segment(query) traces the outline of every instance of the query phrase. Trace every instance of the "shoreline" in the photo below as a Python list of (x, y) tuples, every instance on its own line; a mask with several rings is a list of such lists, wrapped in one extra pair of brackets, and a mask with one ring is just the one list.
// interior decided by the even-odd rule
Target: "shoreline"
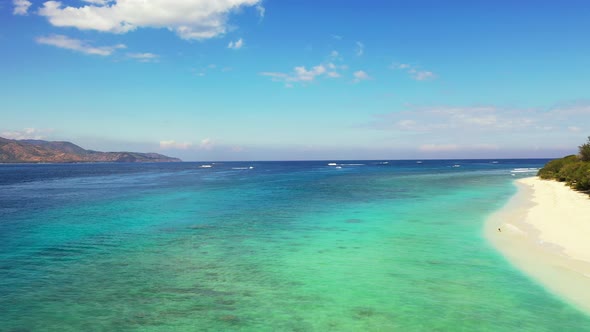
[(542, 180), (536, 177), (514, 180), (518, 191), (502, 208), (491, 215), (485, 223), (485, 237), (511, 264), (545, 287), (550, 292), (562, 298), (584, 312), (590, 315), (590, 219), (590, 199), (587, 195), (574, 191), (562, 183), (549, 180)]

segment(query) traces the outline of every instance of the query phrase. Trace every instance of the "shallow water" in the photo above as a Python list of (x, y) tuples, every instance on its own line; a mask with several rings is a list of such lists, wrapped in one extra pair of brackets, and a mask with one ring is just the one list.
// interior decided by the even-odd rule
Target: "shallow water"
[(546, 160), (503, 160), (497, 163), (478, 161), (400, 161), (382, 165), (372, 161), (349, 162), (340, 169), (328, 166), (328, 162), (225, 163), (202, 169), (195, 163), (161, 164), (0, 165), (0, 309), (0, 330), (31, 331), (212, 331), (229, 330), (252, 331), (549, 331), (590, 331), (590, 318), (549, 293), (509, 265), (482, 237), (485, 217), (504, 204), (515, 190), (510, 180), (528, 173), (510, 173), (515, 168), (540, 167)]

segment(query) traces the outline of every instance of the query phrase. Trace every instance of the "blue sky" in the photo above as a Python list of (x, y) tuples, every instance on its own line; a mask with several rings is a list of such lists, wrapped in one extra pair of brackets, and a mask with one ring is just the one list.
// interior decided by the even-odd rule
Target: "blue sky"
[(590, 2), (582, 1), (442, 1), (170, 0), (99, 0), (53, 1), (13, 0), (0, 2), (0, 137), (69, 140), (89, 149), (114, 151), (127, 150), (158, 152), (191, 160), (396, 159), (536, 157), (555, 157), (574, 152), (590, 133)]

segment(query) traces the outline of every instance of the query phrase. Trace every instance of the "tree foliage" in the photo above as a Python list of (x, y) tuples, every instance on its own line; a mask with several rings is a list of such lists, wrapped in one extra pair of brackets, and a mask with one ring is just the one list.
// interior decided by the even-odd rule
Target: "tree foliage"
[(587, 162), (590, 161), (590, 135), (587, 142), (579, 147), (579, 151), (580, 159)]
[(590, 191), (590, 136), (588, 142), (580, 146), (579, 147), (579, 155), (571, 155), (563, 158), (550, 161), (539, 171), (538, 175), (543, 179), (553, 179), (562, 182), (564, 182), (574, 189), (582, 191)]

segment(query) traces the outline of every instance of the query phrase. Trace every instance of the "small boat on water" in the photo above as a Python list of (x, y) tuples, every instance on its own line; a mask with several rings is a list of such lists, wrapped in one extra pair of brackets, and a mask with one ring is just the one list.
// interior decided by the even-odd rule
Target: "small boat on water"
[(337, 163), (328, 163), (328, 166), (337, 166)]
[(198, 167), (203, 168), (211, 168), (212, 166), (213, 165), (203, 164), (205, 165), (201, 165)]

